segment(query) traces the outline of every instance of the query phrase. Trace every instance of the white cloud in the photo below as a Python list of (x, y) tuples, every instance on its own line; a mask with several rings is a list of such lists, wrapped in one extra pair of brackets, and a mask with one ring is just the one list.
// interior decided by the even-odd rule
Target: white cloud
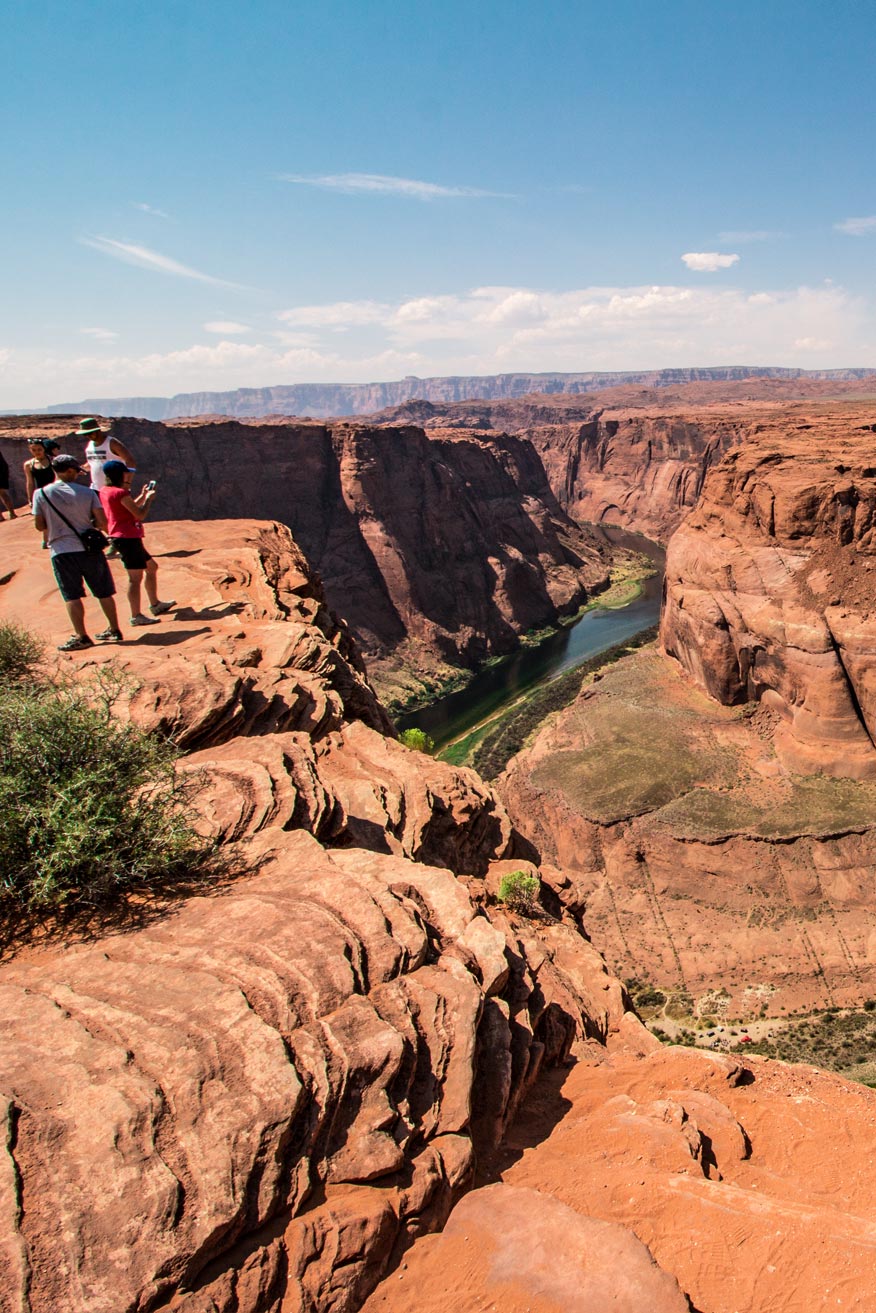
[(876, 233), (876, 216), (867, 216), (863, 217), (852, 217), (833, 225), (836, 230), (850, 236), (866, 236)]
[(793, 346), (797, 349), (805, 351), (813, 351), (818, 352), (829, 350), (833, 344), (828, 340), (811, 336), (798, 338), (794, 340)]
[(115, 331), (100, 327), (84, 327), (79, 330), (81, 334), (92, 337), (97, 341), (107, 343), (115, 341), (120, 335)]
[(826, 368), (865, 363), (876, 357), (876, 304), (833, 285), (756, 292), (711, 283), (694, 287), (671, 285), (589, 287), (561, 291), (502, 286), (387, 301), (344, 301), (287, 310), (269, 342), (233, 340), (229, 337), (136, 356), (102, 350), (74, 357), (8, 348), (0, 375), (0, 409), (23, 409), (93, 396), (159, 394), (300, 382), (364, 382), (415, 375), (491, 374), (500, 372), (601, 371), (740, 364)]
[(203, 324), (204, 330), (212, 334), (229, 335), (234, 336), (247, 334), (252, 331), (249, 326), (232, 321), (210, 321)]
[(133, 208), (156, 217), (169, 220), (170, 216), (165, 212), (144, 202), (131, 202)]
[(715, 272), (720, 269), (731, 267), (738, 262), (740, 258), (738, 254), (728, 254), (716, 252), (685, 253), (680, 257), (690, 270), (701, 272)]
[(387, 304), (373, 301), (343, 301), (332, 303), (294, 307), (277, 313), (277, 319), (292, 326), (309, 327), (329, 327), (342, 329), (384, 322), (391, 309)]
[(424, 181), (377, 174), (352, 172), (333, 175), (315, 175), (281, 174), (279, 180), (297, 184), (338, 191), (349, 194), (376, 193), (397, 195), (425, 201), (443, 198), (470, 198), (497, 197), (508, 198), (507, 194), (466, 186), (447, 186)]
[(194, 280), (212, 285), (243, 290), (239, 285), (201, 272), (141, 245), (122, 242), (99, 236), (80, 238), (81, 243), (118, 260), (154, 271)]

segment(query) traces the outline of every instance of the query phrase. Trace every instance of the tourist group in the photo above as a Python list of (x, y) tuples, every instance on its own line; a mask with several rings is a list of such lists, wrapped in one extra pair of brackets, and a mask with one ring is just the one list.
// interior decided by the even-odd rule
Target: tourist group
[[(84, 598), (86, 585), (100, 605), (108, 626), (95, 636), (99, 642), (123, 642), (115, 599), (115, 583), (104, 551), (120, 560), (127, 574), (132, 627), (153, 625), (177, 603), (158, 598), (158, 566), (145, 547), (144, 526), (157, 490), (153, 480), (134, 496), (131, 483), (136, 470), (129, 449), (93, 418), (86, 418), (70, 437), (86, 442), (84, 461), (63, 452), (55, 439), (31, 439), (28, 443), (30, 454), (23, 467), (35, 526), (42, 536), (42, 546), (50, 552), (54, 575), (74, 631), (58, 650), (75, 653), (95, 645), (85, 626)], [(0, 502), (14, 519), (16, 514), (9, 491), (8, 466), (0, 455)], [(142, 612), (141, 590), (144, 586), (150, 614)], [(90, 487), (79, 480), (84, 473), (90, 473)]]

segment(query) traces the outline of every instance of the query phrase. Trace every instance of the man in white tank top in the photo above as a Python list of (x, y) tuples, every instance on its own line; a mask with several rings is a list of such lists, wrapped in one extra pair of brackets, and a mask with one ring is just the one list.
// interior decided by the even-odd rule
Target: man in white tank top
[(117, 458), (121, 460), (131, 469), (134, 465), (133, 456), (121, 441), (100, 428), (99, 420), (92, 418), (86, 418), (81, 421), (75, 436), (88, 439), (85, 451), (85, 458), (90, 468), (92, 489), (98, 490), (105, 485), (106, 481), (103, 471), (103, 464), (110, 459)]

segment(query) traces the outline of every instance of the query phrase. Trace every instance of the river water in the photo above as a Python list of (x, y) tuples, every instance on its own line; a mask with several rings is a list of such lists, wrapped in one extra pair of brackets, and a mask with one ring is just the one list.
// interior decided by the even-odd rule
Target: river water
[(513, 701), (523, 692), (542, 682), (549, 680), (657, 623), (660, 613), (665, 553), (662, 547), (648, 539), (613, 526), (602, 525), (596, 530), (614, 546), (631, 549), (647, 556), (657, 568), (657, 573), (644, 581), (642, 595), (621, 609), (590, 609), (575, 623), (552, 634), (537, 646), (524, 648), (507, 659), (478, 673), (464, 689), (449, 694), (422, 709), (399, 716), (395, 723), (399, 730), (417, 726), (432, 736), (438, 750), (468, 732), (490, 715)]

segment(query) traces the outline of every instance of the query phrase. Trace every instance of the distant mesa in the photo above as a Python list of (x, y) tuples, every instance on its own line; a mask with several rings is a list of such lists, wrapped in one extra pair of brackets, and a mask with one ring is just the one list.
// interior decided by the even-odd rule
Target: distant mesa
[(445, 404), (477, 398), (489, 400), (519, 397), (532, 393), (581, 394), (625, 386), (662, 388), (700, 382), (731, 382), (752, 379), (850, 382), (876, 376), (876, 369), (856, 368), (817, 370), (772, 367), (726, 366), (663, 369), (626, 372), (529, 373), (419, 378), (410, 374), (402, 380), (361, 384), (300, 384), (258, 388), (240, 388), (232, 391), (180, 393), (172, 397), (134, 397), (92, 398), (48, 406), (45, 414), (97, 414), (110, 417), (127, 416), (161, 421), (209, 414), (240, 418), (262, 417), (268, 415), (307, 415), (319, 418), (369, 414), (416, 399)]

